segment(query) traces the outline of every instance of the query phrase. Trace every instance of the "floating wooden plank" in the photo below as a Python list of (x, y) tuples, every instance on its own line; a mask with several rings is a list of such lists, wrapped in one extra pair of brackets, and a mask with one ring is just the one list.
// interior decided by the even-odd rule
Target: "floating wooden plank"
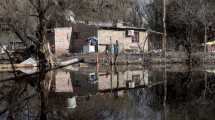
[[(32, 64), (14, 64), (14, 67), (17, 68), (23, 68), (36, 67)], [(0, 69), (9, 68), (13, 68), (11, 64), (0, 64)]]
[(87, 67), (89, 66), (85, 63), (81, 63), (80, 62), (79, 67)]
[(80, 61), (78, 58), (74, 58), (74, 59), (63, 61), (59, 62), (59, 66), (65, 66), (70, 65), (76, 63)]

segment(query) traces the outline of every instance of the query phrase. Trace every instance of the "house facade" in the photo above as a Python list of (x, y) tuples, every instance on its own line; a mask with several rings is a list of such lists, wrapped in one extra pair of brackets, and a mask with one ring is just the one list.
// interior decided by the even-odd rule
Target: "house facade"
[(54, 37), (55, 41), (55, 54), (58, 56), (60, 56), (69, 52), (70, 41), (71, 39), (72, 32), (72, 28), (70, 27), (67, 27), (63, 28), (55, 28), (55, 39)]
[(72, 53), (78, 53), (83, 52), (84, 45), (85, 46), (89, 44), (89, 42), (87, 40), (88, 38), (93, 37), (97, 38), (97, 44), (98, 44), (95, 49), (97, 49), (98, 52), (102, 53), (106, 51), (108, 46), (113, 45), (111, 44), (116, 44), (116, 40), (118, 42), (119, 46), (119, 52), (139, 52), (144, 50), (144, 52), (148, 52), (148, 40), (146, 40), (147, 36), (147, 33), (145, 29), (138, 28), (132, 27), (104, 27), (92, 25), (76, 24), (74, 25), (73, 26), (73, 30), (71, 44), (70, 49)]
[(73, 53), (78, 53), (83, 52), (83, 50), (84, 46), (88, 44), (87, 39), (90, 37), (97, 36), (97, 30), (96, 26), (92, 25), (88, 25), (80, 23), (78, 24), (73, 24), (72, 27), (73, 28), (72, 37), (70, 43), (70, 52)]
[(57, 56), (61, 56), (66, 54), (69, 53), (70, 41), (71, 41), (72, 33), (72, 27), (63, 27), (59, 28), (55, 28), (54, 30), (49, 31), (47, 37), (50, 43), (51, 49), (53, 53)]
[(104, 27), (100, 27), (97, 32), (98, 42), (99, 46), (98, 47), (98, 51), (100, 52), (104, 52), (106, 49), (106, 45), (115, 44), (117, 40), (118, 41), (119, 47), (119, 51), (122, 52), (139, 52), (144, 50), (144, 52), (148, 52), (148, 40), (146, 40), (147, 36), (147, 31), (146, 33), (145, 29), (129, 28), (122, 28)]

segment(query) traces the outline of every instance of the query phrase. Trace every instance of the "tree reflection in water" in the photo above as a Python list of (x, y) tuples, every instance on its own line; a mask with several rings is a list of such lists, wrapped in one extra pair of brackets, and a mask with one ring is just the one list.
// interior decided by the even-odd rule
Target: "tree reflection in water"
[(15, 80), (5, 81), (2, 83), (0, 83), (1, 91), (0, 95), (1, 95), (0, 101), (1, 105), (0, 108), (0, 113), (1, 119), (15, 120), (32, 119), (39, 119), (46, 120), (47, 118), (47, 107), (48, 87), (49, 81), (45, 79), (47, 75), (46, 72), (40, 72), (39, 74), (33, 75), (30, 78), (29, 76), (25, 78), (25, 77), (21, 79), (17, 78)]
[[(69, 93), (64, 92), (62, 93), (56, 93), (56, 87), (58, 86), (55, 80), (60, 78), (56, 78), (57, 71), (43, 72), (29, 77), (23, 77), (22, 79), (6, 81), (0, 83), (0, 119), (5, 120), (37, 120), (39, 119), (44, 120), (67, 119), (76, 120), (87, 119), (91, 120), (116, 119), (122, 119), (126, 120), (131, 119), (160, 119), (160, 120), (173, 118), (184, 119), (196, 119), (201, 118), (209, 120), (215, 116), (211, 112), (215, 109), (214, 102), (215, 99), (214, 94), (214, 73), (205, 72), (192, 70), (183, 72), (166, 71), (166, 83), (165, 81), (164, 72), (157, 70), (149, 70), (148, 77), (148, 85), (131, 89), (123, 88), (122, 79), (129, 71), (132, 73), (138, 73), (131, 70), (122, 70), (115, 66), (111, 68), (112, 72), (108, 71), (104, 78), (110, 78), (110, 82), (106, 83), (113, 83), (109, 87), (114, 89), (110, 90), (99, 90), (104, 88), (99, 86), (100, 82), (104, 82), (104, 80), (90, 82), (87, 80), (88, 74), (84, 75), (80, 74), (73, 74), (72, 70), (69, 73), (71, 78), (78, 78), (73, 81), (73, 90)], [(72, 108), (69, 108), (62, 102), (75, 95), (77, 105)], [(141, 68), (139, 73), (143, 73), (144, 75), (146, 69)], [(202, 113), (209, 114), (207, 117)], [(82, 91), (79, 94), (77, 90)], [(141, 77), (141, 79), (145, 79), (145, 77)], [(80, 82), (76, 85), (76, 81)], [(66, 99), (62, 97), (66, 95)], [(138, 85), (140, 85), (137, 79)], [(65, 79), (67, 79), (65, 75)]]

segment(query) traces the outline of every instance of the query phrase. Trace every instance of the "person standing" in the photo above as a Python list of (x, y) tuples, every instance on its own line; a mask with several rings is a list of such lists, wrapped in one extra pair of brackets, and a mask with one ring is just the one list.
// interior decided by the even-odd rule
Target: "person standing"
[(118, 40), (116, 40), (116, 44), (114, 44), (114, 64), (116, 64), (117, 59), (119, 52), (119, 45)]

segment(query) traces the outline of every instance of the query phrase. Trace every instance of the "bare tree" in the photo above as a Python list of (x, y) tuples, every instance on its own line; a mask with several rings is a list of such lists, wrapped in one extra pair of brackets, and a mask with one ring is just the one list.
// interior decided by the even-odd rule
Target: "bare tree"
[(120, 21), (126, 21), (127, 18), (130, 13), (130, 9), (132, 8), (134, 1), (135, 0), (89, 0), (71, 0), (72, 2), (70, 9), (75, 13), (77, 21), (88, 22), (107, 22), (115, 24)]
[[(180, 34), (180, 36), (179, 36), (182, 41), (181, 41), (183, 44), (186, 50), (188, 57), (189, 61), (187, 62), (192, 63), (192, 58), (191, 56), (193, 48), (194, 38), (194, 34), (198, 27), (197, 15), (198, 11), (199, 3), (197, 0), (188, 0), (190, 1), (184, 0), (177, 0), (168, 5), (170, 6), (168, 14), (169, 19), (168, 26), (169, 27), (175, 26), (176, 29), (174, 29), (173, 33), (179, 32), (176, 34)], [(171, 21), (173, 22), (170, 22)]]
[[(177, 43), (181, 42), (186, 50), (188, 56), (189, 62), (190, 63), (192, 63), (192, 59), (191, 55), (195, 48), (194, 44), (201, 44), (202, 40), (203, 39), (204, 39), (204, 43), (206, 43), (208, 38), (207, 37), (208, 32), (207, 31), (209, 26), (213, 24), (214, 17), (213, 16), (214, 12), (213, 7), (213, 2), (205, 0), (188, 0), (190, 1), (184, 0), (172, 0), (169, 4), (167, 8), (168, 8), (167, 15), (167, 27), (168, 33), (177, 38)], [(204, 51), (206, 54), (206, 46), (205, 44)]]
[(163, 28), (162, 15), (163, 17), (162, 8), (163, 8), (162, 1), (160, 0), (136, 0), (136, 5), (135, 9), (134, 9), (137, 16), (137, 18), (139, 22), (139, 27), (143, 27), (147, 29), (149, 32), (149, 37), (151, 45), (151, 48), (157, 48), (161, 49), (162, 43), (160, 39), (163, 32)]
[(199, 10), (197, 15), (198, 19), (200, 22), (204, 27), (204, 56), (203, 63), (205, 63), (205, 61), (206, 57), (205, 59), (207, 52), (207, 45), (206, 45), (208, 38), (207, 33), (208, 35), (208, 27), (212, 25), (213, 25), (215, 19), (214, 16), (215, 11), (213, 9), (214, 4), (213, 3), (209, 3), (208, 1), (199, 0), (200, 4), (199, 2), (200, 5)]
[(38, 50), (38, 55), (39, 61), (41, 61), (40, 65), (45, 64), (42, 62), (46, 61), (52, 65), (54, 64), (54, 56), (51, 51), (50, 49), (49, 42), (46, 37), (47, 33), (48, 24), (50, 20), (55, 13), (56, 12), (63, 12), (64, 9), (60, 6), (61, 4), (56, 0), (14, 0), (2, 0), (1, 3), (1, 7), (2, 11), (1, 12), (1, 17), (2, 15), (4, 19), (7, 19), (7, 23), (10, 29), (11, 30), (18, 36), (20, 40), (22, 40), (25, 45), (29, 45), (29, 41), (30, 42), (35, 44)]
[(141, 23), (145, 26), (144, 27), (152, 30), (159, 31), (161, 32), (163, 28), (162, 27), (162, 1), (158, 0), (146, 0), (144, 1), (140, 0), (136, 0), (136, 11), (141, 18), (143, 23)]

